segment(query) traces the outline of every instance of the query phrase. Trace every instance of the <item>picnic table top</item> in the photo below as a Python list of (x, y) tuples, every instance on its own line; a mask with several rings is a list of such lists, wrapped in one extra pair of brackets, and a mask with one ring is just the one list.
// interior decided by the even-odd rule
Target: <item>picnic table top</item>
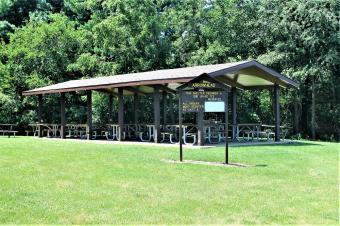
[[(237, 124), (230, 124), (227, 126), (258, 126), (270, 128), (275, 128), (275, 125), (264, 124), (258, 123), (239, 123)], [(136, 123), (138, 124), (130, 123), (126, 123), (128, 124), (123, 124), (123, 126), (142, 126), (153, 127), (154, 125), (155, 124), (147, 123)], [(60, 126), (60, 124), (54, 123), (36, 123), (34, 124), (29, 124), (29, 126), (49, 126), (51, 127), (56, 126)], [(225, 123), (219, 122), (215, 122), (211, 121), (213, 122), (205, 122), (204, 125), (225, 125)], [(119, 124), (115, 123), (110, 123), (103, 125), (99, 125), (93, 124), (94, 128), (96, 126), (119, 126)], [(88, 125), (86, 124), (75, 124), (69, 123), (71, 124), (66, 124), (66, 126), (72, 126), (85, 127)], [(189, 123), (182, 123), (182, 126), (197, 126), (197, 124)], [(179, 124), (166, 124), (166, 126), (179, 127)], [(16, 126), (16, 124), (0, 124), (0, 126)], [(279, 127), (282, 128), (293, 128), (283, 125)]]

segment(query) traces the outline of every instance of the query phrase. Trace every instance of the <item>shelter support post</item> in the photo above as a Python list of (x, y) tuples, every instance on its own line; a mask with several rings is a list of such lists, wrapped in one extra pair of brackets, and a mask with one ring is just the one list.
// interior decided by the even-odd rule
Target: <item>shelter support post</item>
[(231, 90), (232, 102), (231, 106), (232, 116), (232, 140), (235, 141), (237, 140), (236, 128), (237, 120), (237, 91), (236, 87), (232, 87)]
[(168, 102), (169, 107), (170, 119), (172, 124), (176, 123), (175, 118), (174, 105), (173, 107), (174, 102), (173, 101), (174, 95), (170, 94), (169, 97), (169, 104)]
[(87, 121), (86, 128), (87, 140), (91, 140), (92, 138), (92, 92), (91, 90), (87, 90), (86, 92), (87, 98)]
[(42, 118), (43, 104), (43, 96), (44, 95), (40, 94), (38, 96), (38, 137), (42, 137), (43, 135), (42, 127), (41, 123), (43, 122)]
[(121, 141), (123, 140), (123, 136), (124, 118), (124, 103), (123, 88), (119, 87), (121, 88), (118, 88), (118, 123), (119, 127), (118, 131), (119, 137), (118, 135), (118, 140)]
[(113, 108), (112, 110), (113, 104), (113, 95), (111, 94), (109, 95), (108, 106), (108, 123), (110, 124), (112, 123), (113, 113)]
[(225, 102), (225, 140), (226, 138), (225, 143), (225, 164), (228, 164), (229, 162), (229, 152), (228, 135), (228, 92), (228, 91), (224, 93), (226, 93)]
[(183, 92), (179, 91), (179, 138), (180, 154), (180, 160), (182, 163), (183, 159), (183, 147), (182, 149), (183, 143), (183, 138), (182, 121), (182, 93)]
[(138, 100), (139, 102), (138, 98), (138, 94), (136, 93), (134, 93), (134, 97), (133, 101), (134, 107), (133, 105), (134, 113), (134, 124), (138, 124), (138, 113), (139, 115), (138, 106)]
[(197, 142), (198, 146), (204, 146), (204, 137), (205, 139), (204, 132), (204, 113), (203, 111), (199, 111), (199, 113), (198, 111), (196, 115), (197, 131)]
[(163, 111), (163, 130), (165, 129), (167, 121), (166, 114), (167, 116), (166, 112), (167, 114), (167, 94), (164, 90), (162, 93), (162, 97)]
[(61, 139), (65, 139), (66, 133), (66, 120), (65, 103), (65, 93), (61, 93), (60, 100), (60, 110), (61, 122), (60, 133), (60, 137)]
[(154, 89), (153, 108), (154, 106), (154, 141), (155, 143), (159, 143), (160, 141), (160, 96), (159, 87), (155, 86)]
[(280, 95), (280, 87), (277, 85), (275, 85), (274, 88), (274, 106), (275, 124), (275, 141), (280, 141), (280, 101), (279, 103)]

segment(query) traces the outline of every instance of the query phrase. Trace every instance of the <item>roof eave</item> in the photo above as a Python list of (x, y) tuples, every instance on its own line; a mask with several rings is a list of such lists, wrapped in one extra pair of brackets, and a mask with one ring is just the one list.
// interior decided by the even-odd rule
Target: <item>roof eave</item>
[(294, 87), (295, 88), (299, 88), (299, 83), (283, 75), (264, 65), (260, 63), (255, 60), (253, 60), (243, 63), (224, 69), (209, 73), (209, 75), (213, 77), (217, 77), (229, 73), (237, 71), (250, 67), (254, 66), (266, 72), (271, 75), (280, 80), (288, 86)]

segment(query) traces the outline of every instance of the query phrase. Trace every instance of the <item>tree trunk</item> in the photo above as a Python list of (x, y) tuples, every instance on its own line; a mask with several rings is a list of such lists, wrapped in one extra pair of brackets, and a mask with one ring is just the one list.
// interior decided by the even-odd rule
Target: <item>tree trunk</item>
[(299, 132), (299, 127), (300, 111), (300, 105), (299, 101), (300, 101), (298, 97), (298, 92), (296, 91), (294, 92), (295, 96), (293, 106), (294, 109), (293, 114), (294, 114), (293, 117), (293, 126), (294, 134), (298, 134)]
[[(338, 83), (332, 79), (331, 81), (331, 85), (332, 101), (331, 110), (335, 111), (337, 107), (337, 99), (340, 97), (337, 97), (336, 89), (335, 84), (340, 84)], [(338, 122), (338, 119), (336, 114), (333, 114), (332, 123), (334, 127), (335, 139), (338, 141), (340, 141), (340, 130)]]
[(296, 99), (294, 102), (294, 124), (293, 122), (294, 128), (294, 134), (297, 134), (299, 130), (299, 124), (298, 109), (298, 104)]
[(315, 113), (316, 115), (315, 108), (315, 81), (313, 77), (312, 79), (312, 87), (311, 85), (312, 92), (312, 96), (311, 113), (311, 133), (312, 139), (315, 139), (316, 137), (316, 124)]

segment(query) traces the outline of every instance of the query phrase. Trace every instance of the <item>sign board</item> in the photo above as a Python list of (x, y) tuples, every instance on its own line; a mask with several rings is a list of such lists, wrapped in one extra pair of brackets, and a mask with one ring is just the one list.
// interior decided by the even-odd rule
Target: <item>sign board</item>
[[(182, 94), (182, 104), (183, 112), (198, 112), (202, 111), (207, 112), (223, 112), (224, 110), (224, 105), (226, 93), (226, 91), (203, 91), (205, 90), (198, 91), (192, 90), (194, 91), (183, 91)], [(223, 103), (223, 111), (221, 111), (221, 103)]]
[(183, 159), (183, 152), (182, 147), (183, 139), (184, 135), (182, 129), (182, 112), (191, 113), (189, 112), (199, 113), (200, 117), (198, 117), (197, 122), (197, 139), (203, 143), (204, 143), (204, 124), (203, 120), (204, 112), (223, 112), (225, 115), (225, 129), (224, 133), (226, 138), (225, 147), (225, 163), (228, 164), (228, 106), (228, 92), (229, 88), (219, 81), (209, 75), (205, 73), (199, 76), (180, 86), (177, 89), (179, 93), (179, 133), (180, 161), (184, 160)]

